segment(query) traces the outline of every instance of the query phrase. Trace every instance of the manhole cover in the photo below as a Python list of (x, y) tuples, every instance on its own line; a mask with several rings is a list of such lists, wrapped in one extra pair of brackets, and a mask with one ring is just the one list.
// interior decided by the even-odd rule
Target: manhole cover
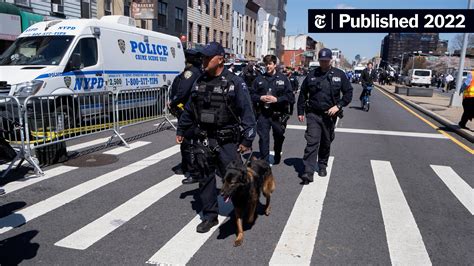
[(77, 158), (71, 159), (64, 163), (64, 165), (70, 166), (81, 167), (93, 167), (106, 165), (114, 163), (118, 161), (118, 157), (113, 155), (101, 154), (89, 154), (87, 155), (81, 156)]

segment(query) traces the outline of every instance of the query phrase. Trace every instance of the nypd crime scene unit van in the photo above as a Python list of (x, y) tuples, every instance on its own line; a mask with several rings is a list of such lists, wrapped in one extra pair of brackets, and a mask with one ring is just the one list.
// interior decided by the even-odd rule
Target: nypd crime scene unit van
[(174, 79), (184, 68), (185, 61), (183, 49), (180, 40), (176, 37), (152, 31), (136, 28), (134, 20), (124, 16), (105, 16), (100, 19), (84, 19), (45, 21), (34, 24), (22, 33), (17, 39), (0, 57), (0, 95), (6, 95), (15, 96), (21, 99), (33, 95), (39, 96), (58, 95), (79, 95), (83, 93), (101, 91), (114, 91), (150, 88), (168, 88)]

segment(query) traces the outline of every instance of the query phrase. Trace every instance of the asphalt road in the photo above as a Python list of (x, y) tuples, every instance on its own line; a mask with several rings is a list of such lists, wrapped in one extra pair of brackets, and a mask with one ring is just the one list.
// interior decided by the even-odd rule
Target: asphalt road
[[(308, 186), (301, 186), (298, 175), (303, 169), (302, 156), (305, 145), (304, 124), (292, 117), (287, 130), (282, 163), (272, 166), (277, 186), (272, 199), (272, 212), (270, 216), (259, 215), (254, 225), (246, 228), (243, 246), (233, 247), (235, 227), (230, 204), (221, 204), (220, 226), (208, 234), (195, 233), (199, 209), (196, 199), (197, 185), (180, 185), (181, 176), (175, 176), (171, 169), (180, 159), (179, 150), (174, 143), (174, 131), (168, 130), (151, 134), (139, 134), (153, 129), (153, 123), (127, 129), (125, 137), (138, 136), (129, 150), (117, 146), (95, 150), (82, 163), (70, 162), (45, 168), (45, 177), (18, 179), (24, 171), (20, 170), (11, 174), (5, 187), (7, 194), (0, 198), (0, 264), (51, 265), (143, 265), (148, 263), (203, 265), (334, 264), (474, 264), (474, 230), (473, 155), (454, 141), (429, 125), (378, 90), (373, 90), (370, 112), (363, 112), (359, 107), (360, 85), (355, 85), (354, 100), (345, 111), (345, 117), (338, 122), (336, 137), (331, 150), (332, 162), (328, 177), (315, 177), (315, 182)], [(70, 143), (68, 147), (94, 140), (90, 137)], [(472, 144), (452, 136), (456, 140), (472, 149)], [(91, 166), (106, 159), (110, 162), (101, 166)], [(431, 123), (438, 124), (412, 110)], [(82, 149), (89, 149), (91, 145), (87, 144)], [(253, 147), (258, 150), (257, 139)], [(100, 158), (108, 152), (108, 158)]]

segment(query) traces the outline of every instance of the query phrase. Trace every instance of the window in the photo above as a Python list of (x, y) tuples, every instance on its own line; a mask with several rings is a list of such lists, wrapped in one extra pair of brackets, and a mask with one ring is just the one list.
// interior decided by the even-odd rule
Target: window
[(254, 20), (254, 34), (256, 34), (256, 20)]
[(190, 22), (187, 24), (189, 25), (188, 28), (188, 40), (189, 42), (193, 42), (193, 24), (194, 23)]
[(188, 7), (193, 8), (193, 0), (188, 0)]
[(219, 42), (222, 46), (223, 44), (223, 38), (224, 34), (223, 31), (220, 31)]
[(200, 8), (202, 7), (202, 0), (198, 0), (198, 5), (197, 3), (199, 9)]
[(209, 43), (209, 39), (210, 35), (209, 37), (210, 32), (210, 28), (208, 27), (206, 27), (205, 36), (205, 42), (206, 44)]
[(91, 18), (90, 1), (91, 0), (81, 0), (81, 18)]
[(201, 39), (202, 30), (202, 26), (200, 25), (198, 25), (197, 39), (197, 43), (202, 43), (202, 37)]
[(175, 32), (180, 33), (182, 32), (183, 24), (183, 9), (176, 7), (175, 27)]
[(213, 15), (216, 19), (217, 16), (217, 0), (214, 0)]
[(248, 54), (248, 42), (246, 39), (245, 44), (245, 54)]
[(226, 33), (226, 38), (225, 47), (228, 48), (229, 48), (228, 41), (229, 43), (229, 33)]
[(130, 18), (130, 3), (131, 5), (130, 1), (125, 1), (124, 6), (124, 16), (129, 16)]
[(158, 1), (158, 27), (163, 27), (161, 28), (167, 27), (167, 3), (160, 1)]
[(246, 18), (246, 22), (245, 29), (246, 27), (246, 32), (248, 32), (249, 16), (248, 18), (248, 16), (244, 17)]
[[(73, 54), (79, 54), (81, 59), (81, 69), (87, 67), (96, 65), (98, 60), (97, 42), (95, 38), (82, 38), (78, 43), (73, 51)], [(64, 71), (68, 71), (68, 65)]]
[(63, 1), (61, 0), (51, 0), (51, 11), (54, 13), (58, 13), (63, 14), (64, 12), (64, 8)]
[(210, 13), (210, 0), (205, 0), (205, 12), (208, 16)]
[(30, 7), (30, 0), (15, 0), (15, 4), (18, 5), (23, 6)]
[(236, 27), (239, 28), (240, 22), (240, 15), (239, 17), (238, 12), (236, 18), (237, 16), (236, 20), (237, 19)]
[(104, 15), (111, 15), (112, 13), (112, 0), (104, 0)]
[(220, 7), (220, 17), (222, 20), (223, 16), (224, 8), (224, 4), (225, 3), (221, 2)]
[(215, 29), (213, 32), (213, 40), (215, 43), (217, 36), (217, 32)]
[(230, 18), (230, 6), (228, 3), (227, 5), (226, 20), (229, 20)]

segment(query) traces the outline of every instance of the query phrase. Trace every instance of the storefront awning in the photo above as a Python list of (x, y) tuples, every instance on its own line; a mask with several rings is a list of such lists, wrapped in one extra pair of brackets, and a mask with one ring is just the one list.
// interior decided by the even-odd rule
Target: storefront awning
[(12, 4), (1, 2), (0, 3), (0, 13), (7, 14), (16, 15), (20, 16), (20, 10), (19, 8)]
[(21, 21), (21, 28), (22, 32), (32, 25), (38, 22), (40, 22), (44, 20), (44, 17), (40, 15), (31, 13), (30, 12), (20, 11)]

